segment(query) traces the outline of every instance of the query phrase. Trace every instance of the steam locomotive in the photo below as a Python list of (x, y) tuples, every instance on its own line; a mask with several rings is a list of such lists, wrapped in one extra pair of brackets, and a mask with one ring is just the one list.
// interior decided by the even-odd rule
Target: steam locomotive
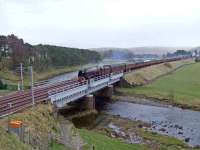
[(84, 77), (86, 79), (94, 78), (102, 75), (109, 74), (113, 73), (113, 74), (121, 72), (125, 72), (124, 73), (132, 71), (140, 68), (144, 68), (145, 67), (154, 65), (163, 63), (175, 61), (183, 59), (186, 59), (186, 57), (180, 57), (176, 58), (167, 58), (159, 60), (156, 60), (144, 62), (135, 63), (127, 64), (110, 65), (105, 65), (102, 67), (97, 68), (93, 69), (89, 69), (81, 70), (78, 72), (78, 77)]

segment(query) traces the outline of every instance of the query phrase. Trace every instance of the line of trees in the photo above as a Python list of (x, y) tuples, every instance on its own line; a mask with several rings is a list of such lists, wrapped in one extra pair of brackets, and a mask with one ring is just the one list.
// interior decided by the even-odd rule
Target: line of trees
[(181, 50), (176, 50), (176, 51), (172, 53), (168, 53), (167, 52), (166, 57), (171, 57), (184, 56), (192, 56), (192, 52), (191, 51)]
[(20, 39), (14, 35), (11, 35), (7, 36), (0, 36), (0, 69), (7, 68), (14, 69), (19, 63), (23, 63), (25, 66), (32, 65), (38, 70), (35, 71), (41, 71), (47, 68), (48, 67), (55, 67), (72, 66), (90, 63), (91, 62), (97, 62), (101, 60), (101, 56), (98, 52), (92, 51), (85, 49), (72, 48), (64, 47), (49, 45), (33, 45), (26, 43), (21, 39)]

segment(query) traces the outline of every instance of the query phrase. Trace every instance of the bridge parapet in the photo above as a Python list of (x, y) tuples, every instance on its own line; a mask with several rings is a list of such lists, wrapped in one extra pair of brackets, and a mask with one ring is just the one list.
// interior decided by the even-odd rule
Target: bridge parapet
[(102, 89), (106, 87), (119, 81), (120, 81), (120, 78), (124, 76), (123, 72), (117, 72), (119, 73), (112, 74), (108, 74), (100, 76), (87, 80), (79, 81), (78, 83), (74, 83), (74, 84), (61, 87), (48, 91), (49, 97), (52, 103), (57, 105), (57, 107), (63, 107), (68, 103), (76, 100), (82, 97), (97, 91)]
[(105, 74), (107, 75), (104, 75), (90, 79), (89, 80), (89, 86), (90, 88), (95, 87), (99, 85), (104, 83), (109, 82), (110, 78), (111, 75), (109, 74)]
[(72, 84), (66, 85), (53, 89), (49, 91), (48, 92), (49, 95), (54, 95), (58, 93), (73, 89), (77, 87), (84, 86), (82, 85), (87, 85), (88, 83), (88, 81), (86, 80), (80, 80), (82, 81), (75, 82)]

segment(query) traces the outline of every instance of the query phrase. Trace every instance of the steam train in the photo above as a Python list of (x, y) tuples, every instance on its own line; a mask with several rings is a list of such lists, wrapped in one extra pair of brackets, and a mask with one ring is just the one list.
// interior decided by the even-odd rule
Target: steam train
[(177, 61), (182, 59), (186, 59), (189, 57), (179, 57), (175, 58), (167, 58), (159, 60), (155, 60), (151, 61), (143, 62), (128, 64), (109, 65), (105, 65), (102, 67), (101, 67), (94, 69), (90, 69), (80, 70), (78, 73), (78, 77), (84, 77), (86, 79), (94, 78), (99, 76), (107, 74), (114, 73), (124, 72), (124, 73), (132, 71), (140, 68), (144, 68), (145, 67), (154, 65), (168, 62)]

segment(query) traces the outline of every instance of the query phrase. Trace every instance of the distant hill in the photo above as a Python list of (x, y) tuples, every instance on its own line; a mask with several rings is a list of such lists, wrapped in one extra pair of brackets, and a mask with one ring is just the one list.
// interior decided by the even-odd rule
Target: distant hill
[(35, 66), (35, 70), (37, 71), (44, 70), (49, 67), (72, 66), (86, 64), (92, 62), (96, 62), (100, 60), (101, 58), (100, 54), (97, 52), (86, 49), (82, 49), (65, 47), (50, 45), (33, 45), (26, 43), (24, 43), (23, 39), (19, 39), (17, 36), (13, 35), (8, 35), (10, 36), (0, 36), (0, 70), (4, 68), (7, 68), (14, 69), (17, 64), (18, 67), (19, 63), (23, 63), (26, 66), (32, 65)]
[(167, 53), (168, 52), (175, 52), (175, 51), (180, 49), (189, 50), (192, 48), (190, 47), (140, 47), (124, 48), (115, 48), (109, 47), (111, 48), (94, 48), (90, 50), (92, 50), (99, 51), (97, 52), (112, 50), (116, 51), (127, 50), (134, 53), (135, 54), (149, 54), (162, 55)]
[(194, 50), (200, 51), (200, 46), (196, 47), (194, 47), (189, 50), (194, 51), (196, 51)]

